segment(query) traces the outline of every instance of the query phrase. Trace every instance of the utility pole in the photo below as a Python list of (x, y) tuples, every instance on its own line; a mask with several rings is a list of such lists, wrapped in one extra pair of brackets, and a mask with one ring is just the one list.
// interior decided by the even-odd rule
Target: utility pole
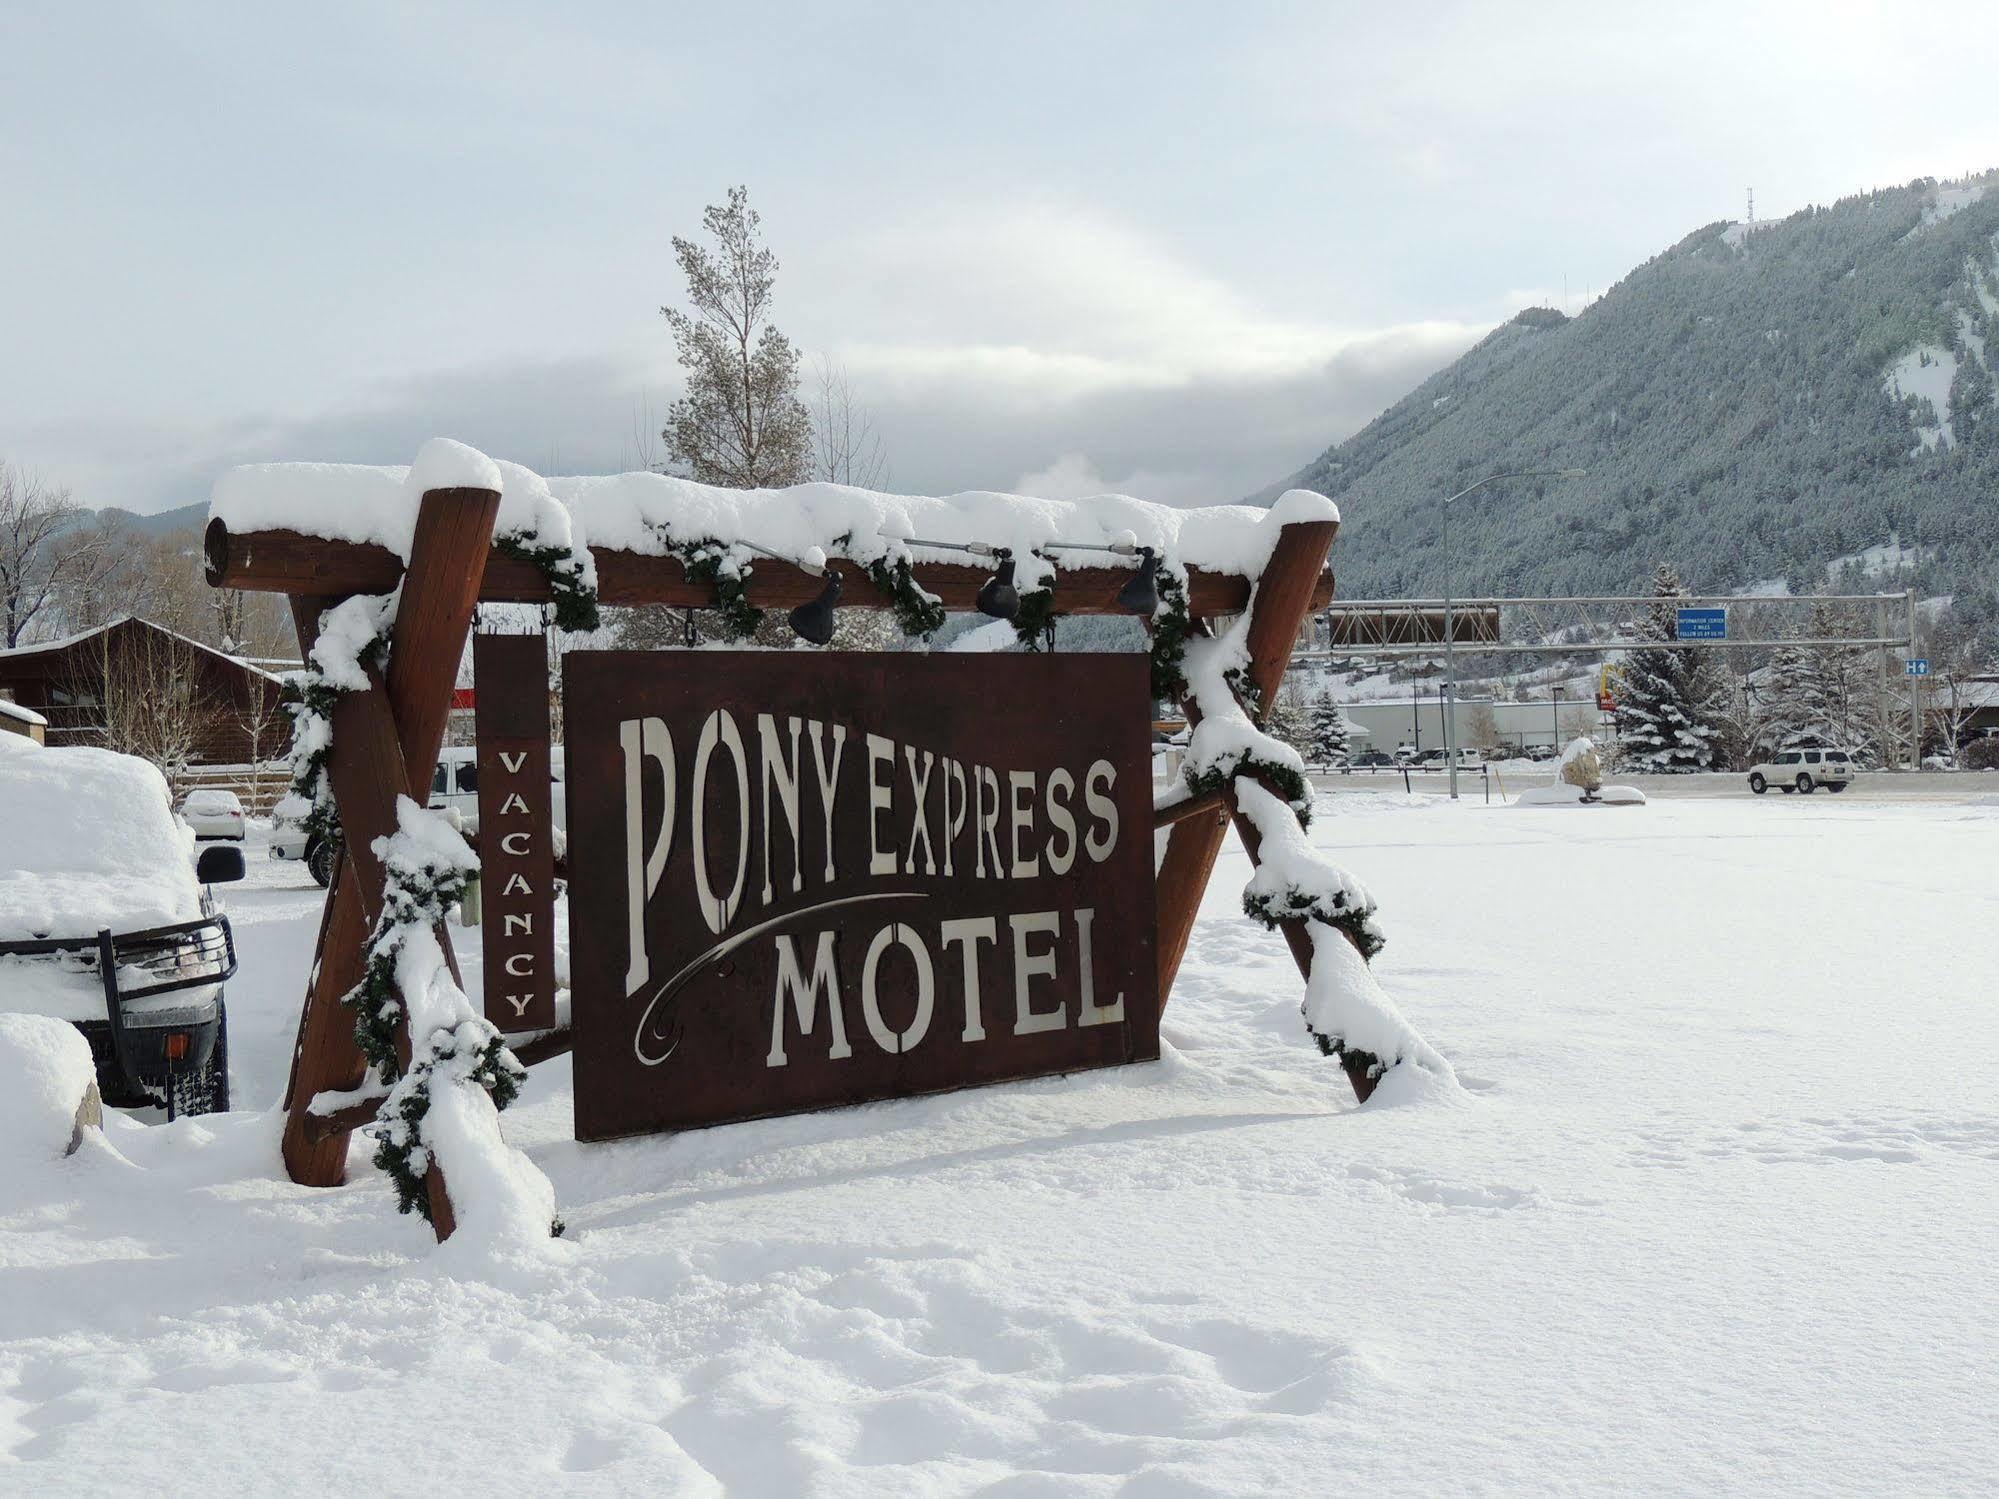
[[(1920, 771), (1922, 763), (1922, 745), (1923, 717), (1921, 697), (1922, 678), (1910, 673), (1907, 678), (1910, 712), (1911, 739), (1909, 768), (1913, 771)], [(1911, 587), (1905, 591), (1907, 617), (1906, 622), (1908, 636), (1907, 657), (1913, 659), (1917, 653), (1916, 634), (1917, 614), (1915, 589)]]
[(1874, 717), (1881, 740), (1881, 764), (1883, 769), (1889, 768), (1892, 762), (1892, 732), (1888, 699), (1890, 649), (1884, 642), (1888, 639), (1886, 598), (1877, 601), (1875, 608), (1875, 636), (1883, 642), (1877, 649), (1878, 663)]

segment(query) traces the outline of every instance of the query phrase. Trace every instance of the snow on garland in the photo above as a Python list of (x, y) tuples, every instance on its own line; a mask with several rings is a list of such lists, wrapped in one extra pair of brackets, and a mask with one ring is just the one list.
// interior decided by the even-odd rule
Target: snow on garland
[[(478, 868), (476, 857), (443, 815), (400, 797), (397, 832), (374, 845), (385, 871), (384, 900), (368, 949), (363, 982), (343, 1000), (356, 1010), (356, 1040), (388, 1091), (377, 1126), (375, 1163), (395, 1183), (400, 1211), (432, 1217), (423, 1177), (434, 1161), (452, 1185), (453, 1208), (462, 1229), (468, 1216), (506, 1237), (527, 1240), (546, 1236), (555, 1225), (553, 1188), (536, 1168), (500, 1138), (497, 1116), (515, 1097), (525, 1071), (495, 1027), (476, 1012), (454, 978), (434, 932)], [(394, 1040), (399, 1019), (406, 1025), (412, 1053), (409, 1069), (400, 1069)]]
[(715, 588), (717, 599), (712, 611), (719, 616), (724, 640), (738, 641), (752, 636), (764, 620), (764, 611), (748, 602), (747, 585), (751, 567), (751, 555), (746, 548), (725, 544), (710, 538), (685, 543), (661, 536), (661, 543), (667, 553), (679, 558), (689, 581)]
[(556, 627), (566, 631), (579, 632), (597, 629), (601, 622), (596, 587), (585, 580), (582, 567), (568, 548), (539, 545), (519, 535), (495, 535), (494, 546), (506, 556), (535, 566), (547, 580), (550, 590)]
[(1189, 641), (1184, 656), (1189, 693), (1201, 715), (1190, 740), (1182, 776), (1193, 795), (1231, 787), (1237, 810), (1256, 827), (1259, 837), (1258, 866), (1244, 892), (1244, 912), (1272, 928), (1288, 920), (1303, 920), (1313, 942), (1302, 1012), (1308, 1032), (1326, 1057), (1362, 1052), (1376, 1059), (1377, 1075), (1406, 1062), (1443, 1079), (1455, 1078), (1449, 1064), (1419, 1037), (1373, 978), (1367, 962), (1385, 946), (1372, 897), (1353, 877), (1312, 850), (1305, 835), (1311, 793), (1297, 751), (1263, 732), (1251, 719), (1237, 692), (1247, 685), (1247, 634), (1254, 611), (1254, 594), (1249, 608), (1224, 635)]
[(877, 589), (890, 600), (891, 612), (905, 636), (913, 639), (926, 640), (945, 624), (946, 613), (941, 600), (915, 582), (911, 560), (906, 553), (892, 558), (879, 558), (867, 563), (868, 575)]
[(565, 631), (586, 631), (599, 627), (598, 581), (594, 556), (578, 535), (569, 511), (554, 497), (545, 481), (531, 470), (512, 463), (495, 462), (502, 497), (494, 531), (494, 546), (506, 556), (534, 565), (549, 583), (555, 626)]
[(291, 772), (290, 794), (306, 809), (297, 819), (307, 842), (337, 840), (340, 830), (326, 767), (332, 743), (332, 712), (339, 693), (368, 687), (368, 670), (379, 665), (386, 652), (389, 622), (393, 619), (398, 593), (382, 597), (354, 596), (325, 612), (305, 668), (288, 676), (284, 687), (293, 722), (293, 738), (288, 758)]

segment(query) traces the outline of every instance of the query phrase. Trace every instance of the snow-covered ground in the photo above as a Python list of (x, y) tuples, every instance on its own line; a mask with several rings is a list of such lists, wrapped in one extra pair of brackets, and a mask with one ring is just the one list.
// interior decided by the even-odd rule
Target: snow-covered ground
[[(1298, 979), (1282, 943), (1238, 914), (1245, 860), (1225, 854), (1166, 1018), (1159, 1064), (615, 1145), (570, 1141), (568, 1062), (538, 1067), (505, 1125), (555, 1183), (570, 1234), (559, 1260), (532, 1268), (477, 1268), (436, 1252), (357, 1149), (349, 1188), (317, 1193), (285, 1182), (269, 1114), (155, 1125), (114, 1118), (107, 1140), (64, 1162), (0, 1155), (0, 1494), (313, 1494), (1172, 1495), (1501, 1492), (1950, 1494), (1986, 1491), (1999, 1456), (1990, 1352), (1999, 1340), (1999, 1028), (1993, 870), (1999, 801), (1975, 790), (1955, 803), (1719, 795), (1617, 810), (1525, 809), (1356, 789), (1325, 797), (1311, 834), (1376, 891), (1390, 942), (1376, 968), (1397, 1003), (1459, 1070), (1464, 1096), (1364, 1109), (1300, 1032)], [(279, 1095), (320, 892), (252, 847), (252, 882), (228, 894), (244, 964), (229, 993), (238, 1102), (263, 1108)]]

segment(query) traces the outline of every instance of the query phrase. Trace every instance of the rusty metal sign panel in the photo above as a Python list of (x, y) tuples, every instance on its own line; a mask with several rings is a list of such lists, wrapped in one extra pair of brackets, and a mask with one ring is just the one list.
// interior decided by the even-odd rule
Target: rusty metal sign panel
[(569, 653), (564, 676), (577, 1137), (589, 1140), (714, 1124), (1155, 1058), (1159, 1055), (1147, 661), (1139, 655), (946, 656), (707, 651)]
[(542, 634), (478, 634), (473, 637), (477, 782), (485, 1017), (504, 1032), (547, 1029), (555, 1025), (553, 919), (554, 856), (546, 645)]

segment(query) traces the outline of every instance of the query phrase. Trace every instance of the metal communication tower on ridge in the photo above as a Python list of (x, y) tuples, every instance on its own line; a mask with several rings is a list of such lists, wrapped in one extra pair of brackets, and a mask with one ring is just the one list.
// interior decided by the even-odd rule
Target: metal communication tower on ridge
[(1746, 221), (1748, 225), (1753, 225), (1755, 221), (1754, 210), (1754, 190), (1752, 185), (1747, 191), (1747, 208)]

